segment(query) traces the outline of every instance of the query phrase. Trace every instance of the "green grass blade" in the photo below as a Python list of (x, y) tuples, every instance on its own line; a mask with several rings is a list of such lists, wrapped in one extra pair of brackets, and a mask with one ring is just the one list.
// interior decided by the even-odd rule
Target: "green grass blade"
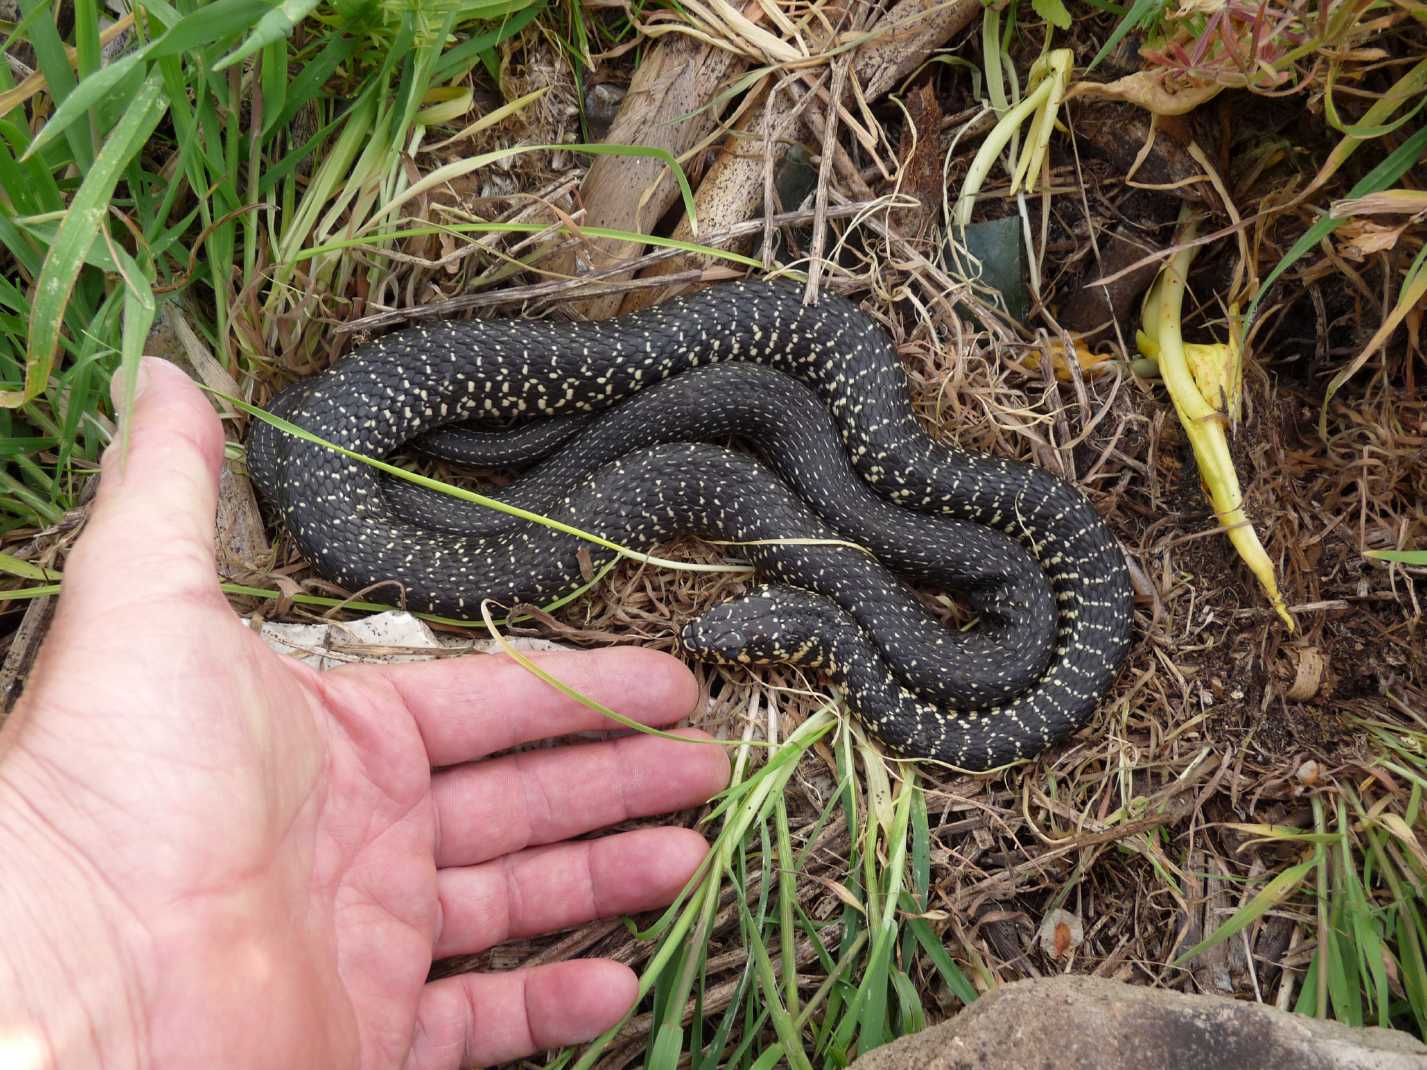
[(1375, 559), (1406, 564), (1413, 566), (1427, 566), (1427, 549), (1421, 550), (1368, 550), (1364, 552), (1364, 556)]
[[(1313, 964), (1316, 969), (1311, 971), (1314, 975), (1312, 1007), (1315, 1015), (1326, 1015), (1328, 1003), (1328, 977), (1332, 964), (1334, 943), (1330, 938), (1329, 921), (1332, 912), (1331, 877), (1327, 842), (1321, 839), (1314, 842), (1312, 856), (1315, 873), (1316, 938), (1318, 945)], [(1321, 836), (1327, 832), (1325, 810), (1321, 798), (1311, 798), (1315, 835)]]
[(926, 910), (928, 903), (931, 867), (931, 851), (928, 814), (923, 790), (918, 785), (914, 789), (911, 810), (912, 850), (912, 890), (916, 911)]
[(1414, 902), (1401, 902), (1399, 906), (1396, 921), (1401, 981), (1419, 1036), (1427, 1037), (1427, 958), (1424, 954), (1421, 930), (1423, 920), (1417, 912), (1418, 903)]
[(978, 992), (948, 953), (928, 921), (924, 919), (910, 919), (907, 924), (929, 960), (941, 976), (950, 991), (965, 1004), (970, 1004), (977, 998)]
[(444, 52), (433, 71), (433, 78), (440, 82), (452, 81), (462, 76), (481, 60), (482, 54), (494, 49), (507, 40), (515, 36), (547, 9), (546, 0), (539, 0), (526, 6), (509, 17), (502, 20), (498, 28), (487, 33), (470, 37)]
[[(28, 145), (29, 134), (27, 128), (6, 120), (0, 120), (0, 184), (18, 216), (39, 215), (63, 210), (64, 204), (58, 185), (43, 161), (31, 159), (27, 164), (19, 163)], [(18, 256), (19, 251), (12, 249)]]
[(739, 978), (738, 983), (713, 1035), (704, 1050), (701, 1059), (696, 1051), (694, 1065), (700, 1070), (716, 1070), (720, 1067), (726, 1065), (723, 1056), (733, 1029), (737, 1022), (739, 1009), (746, 997), (753, 978), (753, 963), (749, 960)]
[(899, 968), (894, 968), (891, 972), (892, 987), (898, 1002), (898, 1031), (902, 1036), (922, 1031), (926, 1024), (926, 1013), (916, 986), (910, 977)]
[[(1321, 185), (1363, 142), (1384, 136), (1406, 124), (1427, 105), (1427, 94), (1422, 93), (1427, 86), (1427, 58), (1405, 73), (1386, 93), (1376, 99), (1365, 115), (1357, 123), (1345, 123), (1340, 117), (1334, 102), (1333, 86), (1336, 80), (1331, 74), (1325, 83), (1324, 99), (1325, 117), (1330, 125), (1344, 134), (1344, 139), (1334, 148), (1324, 166), (1314, 180), (1313, 186)], [(1416, 104), (1409, 110), (1385, 122), (1402, 104), (1416, 98)]]
[(143, 84), (132, 105), (114, 129), (77, 192), (59, 228), (40, 275), (31, 312), (24, 389), (17, 391), (0, 391), (0, 406), (14, 408), (31, 400), (44, 390), (58, 349), (65, 312), (88, 251), (104, 223), (109, 203), (123, 170), (142, 147), (167, 108), (162, 98), (162, 81), (155, 72)]
[[(1369, 1009), (1376, 1008), (1379, 1026), (1387, 1026), (1389, 999), (1383, 944), (1374, 913), (1368, 901), (1364, 881), (1371, 881), (1370, 875), (1358, 876), (1356, 845), (1350, 833), (1350, 823), (1346, 808), (1340, 800), (1338, 809), (1339, 841), (1339, 867), (1344, 895), (1341, 901), (1346, 923), (1344, 936), (1352, 935), (1348, 948), (1357, 973), (1352, 985), (1358, 994), (1355, 1001), (1360, 1008), (1364, 997)], [(1370, 865), (1371, 854), (1364, 854), (1363, 863)], [(1364, 1023), (1359, 1009), (1360, 1020), (1356, 1024)]]
[(887, 939), (884, 931), (878, 931), (875, 937), (868, 966), (860, 982), (852, 1004), (849, 1008), (847, 1019), (849, 1026), (855, 1023), (859, 1054), (881, 1047), (892, 1038), (886, 1028), (887, 995), (890, 984), (892, 940)]
[(264, 49), (260, 69), (260, 83), (262, 95), (263, 123), (260, 134), (265, 136), (277, 126), (277, 121), (285, 109), (290, 79), (289, 70), (289, 52), (285, 41), (277, 41)]
[(397, 210), (408, 201), (448, 182), (486, 166), (526, 153), (540, 151), (564, 151), (624, 157), (651, 157), (665, 164), (673, 175), (681, 195), (692, 233), (697, 237), (696, 210), (692, 190), (682, 166), (666, 149), (650, 146), (575, 143), (560, 145), (522, 145), (491, 151), (450, 163), (427, 174), (375, 213), (368, 226)]
[(247, 38), (233, 51), (213, 65), (213, 71), (221, 71), (245, 59), (270, 44), (285, 40), (302, 20), (317, 6), (318, 0), (283, 0), (263, 15)]
[(1299, 888), (1306, 876), (1313, 870), (1315, 863), (1311, 860), (1294, 865), (1281, 872), (1271, 880), (1242, 908), (1208, 937), (1175, 959), (1176, 966), (1183, 964), (1234, 935), (1260, 918), (1280, 902)]
[(146, 58), (142, 51), (134, 51), (101, 68), (78, 84), (39, 131), (21, 159), (22, 163), (42, 150), (67, 131), (73, 123), (89, 114), (97, 105), (106, 101), (112, 91), (132, 72), (145, 62)]
[(1355, 962), (1354, 949), (1344, 930), (1343, 903), (1340, 897), (1336, 902), (1331, 918), (1327, 947), (1332, 951), (1325, 961), (1329, 998), (1334, 1015), (1338, 1020), (1355, 1027), (1361, 1027), (1364, 1023), (1362, 1009), (1362, 990), (1356, 977), (1349, 974), (1350, 964)]
[(322, 99), (323, 90), (335, 72), (355, 54), (360, 44), (359, 39), (348, 37), (332, 37), (327, 40), (318, 54), (305, 63), (301, 70), (284, 88), (284, 99), (280, 107), (266, 106), (265, 111), (265, 133), (274, 128), (286, 128), (299, 111), (310, 102)]
[[(156, 300), (148, 277), (124, 251), (115, 246), (112, 251), (120, 264), (125, 287), (120, 356), (120, 367), (117, 373), (123, 386), (121, 396), (126, 409), (131, 407), (140, 359), (156, 314)], [(121, 438), (120, 450), (127, 454), (130, 420), (120, 420)]]
[[(78, 83), (51, 13), (51, 4), (46, 0), (22, 0), (20, 7), (25, 16), (27, 38), (34, 51), (38, 70), (43, 74), (51, 99), (60, 107)], [(87, 171), (95, 157), (92, 143), (87, 133), (71, 130), (66, 136), (74, 161), (82, 172)]]
[(646, 1063), (650, 1070), (673, 1070), (677, 1065), (682, 1050), (684, 1033), (681, 1024), (676, 1020), (666, 1020), (656, 1031), (648, 1052)]
[(1323, 1017), (1317, 998), (1318, 981), (1321, 971), (1320, 955), (1315, 955), (1304, 975), (1301, 987), (1293, 1009), (1294, 1013), (1312, 1017)]
[[(383, 249), (374, 247), (374, 243), (383, 243), (417, 237), (450, 234), (488, 233), (499, 234), (538, 234), (552, 229), (548, 224), (480, 222), (432, 226), (409, 227), (369, 234), (359, 238), (339, 239), (301, 250), (291, 259), (295, 262), (353, 248), (367, 248), (372, 255), (382, 256)], [(713, 246), (655, 235), (648, 235), (616, 228), (581, 226), (578, 230), (580, 235), (618, 240), (640, 242), (654, 247), (670, 249), (716, 258), (754, 268), (762, 268), (762, 262), (755, 258)]]
[(149, 56), (155, 59), (179, 55), (185, 52), (199, 50), (249, 29), (261, 20), (272, 5), (265, 0), (216, 0), (202, 5), (183, 15), (152, 43), (148, 51)]
[(73, 22), (74, 56), (81, 81), (99, 69), (101, 61), (101, 53), (98, 0), (73, 0)]
[[(755, 930), (752, 916), (740, 901), (741, 912), (749, 935), (748, 943), (754, 960), (756, 974), (775, 1032), (787, 1058), (788, 1065), (798, 1070), (812, 1070), (812, 1066), (800, 1041), (798, 1029), (792, 1017), (782, 1003), (774, 970), (766, 945)], [(784, 963), (785, 969), (793, 969), (793, 963)]]
[(1104, 44), (1096, 54), (1086, 69), (1087, 73), (1099, 65), (1102, 60), (1113, 51), (1127, 35), (1151, 20), (1151, 16), (1164, 9), (1163, 0), (1135, 0), (1134, 5), (1116, 26)]
[(712, 572), (750, 572), (749, 566), (709, 564), (675, 561), (638, 551), (564, 523), (483, 495), (414, 473), (384, 461), (347, 449), (313, 434), (307, 430), (231, 395), (216, 391), (209, 391), (237, 409), (268, 423), (281, 431), (333, 451), (345, 457), (368, 465), (382, 472), (435, 491), (521, 519), (533, 522), (581, 539), (643, 563), (687, 571)]
[(770, 1070), (774, 1067), (780, 1065), (783, 1060), (783, 1047), (776, 1043), (771, 1047), (764, 1051), (752, 1065), (749, 1070)]
[[(1352, 187), (1348, 194), (1349, 199), (1386, 189), (1411, 168), (1419, 164), (1427, 148), (1427, 125), (1417, 131)], [(1261, 303), (1277, 279), (1296, 261), (1330, 234), (1344, 221), (1325, 214), (1294, 244), (1264, 280), (1244, 319), (1244, 331), (1254, 322)]]
[(31, 562), (0, 551), (0, 572), (25, 579), (38, 581), (47, 583), (59, 579), (60, 575), (54, 570), (46, 569)]
[(784, 970), (784, 1004), (789, 1014), (796, 1018), (799, 1012), (799, 997), (795, 962), (796, 924), (794, 915), (796, 905), (797, 883), (796, 863), (791, 840), (791, 832), (785, 797), (781, 793), (775, 797), (774, 820), (777, 836), (779, 928), (780, 948)]

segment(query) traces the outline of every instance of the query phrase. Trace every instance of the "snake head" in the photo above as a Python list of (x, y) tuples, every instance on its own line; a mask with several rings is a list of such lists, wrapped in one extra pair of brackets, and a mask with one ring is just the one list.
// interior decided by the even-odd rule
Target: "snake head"
[(828, 637), (844, 615), (836, 604), (817, 594), (785, 586), (760, 586), (737, 598), (715, 607), (685, 626), (680, 637), (685, 650), (698, 659), (719, 664), (796, 664), (814, 667), (826, 664), (830, 647)]

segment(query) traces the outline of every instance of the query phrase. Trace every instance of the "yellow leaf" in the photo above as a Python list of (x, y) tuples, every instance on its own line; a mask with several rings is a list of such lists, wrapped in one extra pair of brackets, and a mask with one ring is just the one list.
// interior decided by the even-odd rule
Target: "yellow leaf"
[(1412, 854), (1423, 869), (1427, 871), (1427, 852), (1411, 828), (1403, 818), (1396, 814), (1385, 814), (1380, 818), (1381, 822)]
[(423, 97), (423, 107), (416, 115), (417, 124), (430, 126), (452, 122), (468, 112), (473, 102), (472, 90), (465, 86), (432, 87)]
[[(1276, 611), (1292, 633), (1297, 628), (1277, 586), (1275, 570), (1244, 509), (1242, 496), (1228, 445), (1226, 422), (1216, 403), (1209, 403), (1190, 366), (1181, 328), (1182, 304), (1190, 262), (1195, 252), (1193, 223), (1187, 223), (1179, 239), (1186, 244), (1171, 258), (1145, 297), (1142, 335), (1155, 340), (1145, 353), (1155, 360), (1192, 448), (1202, 481), (1218, 519), (1235, 550), (1253, 572)], [(1239, 363), (1221, 357), (1206, 362), (1218, 383), (1221, 368)], [(1237, 309), (1231, 309), (1231, 338), (1237, 339)], [(1235, 354), (1238, 342), (1221, 345), (1226, 354)]]
[(471, 124), (452, 136), (429, 147), (432, 151), (444, 148), (463, 139), (473, 136), (503, 120), (542, 98), (549, 91), (550, 86), (546, 85), (505, 104), (481, 117)]
[(1236, 346), (1232, 343), (1184, 343), (1184, 353), (1197, 388), (1207, 404), (1217, 412), (1227, 415), (1233, 422), (1237, 423), (1242, 397), (1242, 360)]
[(859, 748), (863, 761), (866, 785), (867, 807), (869, 814), (875, 817), (885, 839), (890, 839), (895, 817), (891, 788), (884, 759), (879, 751), (872, 745), (859, 737)]
[[(1053, 373), (1058, 380), (1065, 382), (1072, 378), (1064, 344), (1061, 339), (1053, 339), (1040, 350), (1032, 350), (1026, 354), (1023, 363), (1030, 371), (1038, 371), (1041, 366), (1041, 353), (1045, 352), (1049, 356)], [(1074, 344), (1075, 359), (1083, 375), (1090, 377), (1104, 372), (1115, 354), (1109, 352), (1094, 353), (1083, 340), (1076, 340)]]

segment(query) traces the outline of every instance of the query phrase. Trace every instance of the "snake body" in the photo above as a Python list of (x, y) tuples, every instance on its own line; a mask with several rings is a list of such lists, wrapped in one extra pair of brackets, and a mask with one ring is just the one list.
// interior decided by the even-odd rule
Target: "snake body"
[[(1035, 753), (1086, 721), (1116, 673), (1128, 647), (1129, 591), (1124, 560), (1103, 522), (1076, 490), (1040, 468), (938, 444), (919, 427), (908, 401), (904, 372), (885, 334), (848, 301), (827, 296), (811, 307), (787, 284), (733, 282), (615, 320), (591, 323), (496, 320), (423, 324), (382, 337), (277, 396), (271, 411), (346, 449), (376, 457), (457, 421), (555, 418), (544, 431), (516, 430), (514, 436), (570, 443), (509, 494), (539, 506), (536, 511), (637, 550), (688, 532), (744, 543), (739, 552), (770, 583), (686, 626), (683, 645), (698, 657), (739, 662), (789, 662), (817, 668), (847, 687), (851, 709), (895, 751), (979, 769)], [(486, 597), (505, 603), (549, 601), (582, 583), (581, 549), (598, 564), (605, 551), (532, 522), (488, 519), (467, 507), (389, 486), (369, 466), (257, 422), (247, 448), (254, 481), (317, 571), (351, 588), (399, 579), (412, 608), (468, 617)], [(901, 570), (968, 589), (981, 623), (966, 633), (942, 629), (885, 566), (857, 547), (806, 540), (855, 540)], [(681, 439), (726, 436), (756, 437), (783, 478), (739, 452)], [(700, 395), (734, 398), (727, 410), (744, 416), (696, 418)], [(582, 427), (583, 415), (621, 404), (616, 412)]]
[[(879, 569), (868, 574), (869, 590), (859, 590), (851, 581), (864, 570), (837, 564), (835, 593), (872, 629), (900, 680), (920, 693), (946, 701), (1001, 702), (1030, 686), (1046, 666), (1054, 639), (1054, 597), (1038, 565), (1012, 538), (984, 526), (900, 508), (874, 494), (853, 470), (831, 416), (811, 390), (780, 372), (762, 366), (736, 363), (697, 367), (647, 388), (611, 409), (548, 460), (495, 496), (503, 502), (543, 516), (561, 510), (566, 493), (610, 462), (652, 446), (680, 441), (714, 442), (733, 437), (753, 444), (783, 481), (832, 530), (825, 530), (778, 484), (754, 469), (741, 485), (780, 502), (782, 528), (769, 526), (764, 500), (733, 501), (730, 487), (712, 491), (734, 514), (760, 518), (763, 527), (787, 537), (842, 537), (866, 548), (891, 570), (965, 592), (980, 625), (973, 633), (952, 633), (927, 616), (901, 584), (890, 583)], [(386, 497), (398, 515), (424, 529), (494, 536), (513, 527), (509, 515), (482, 509), (398, 479), (383, 481)], [(470, 464), (490, 466), (513, 453), (501, 433), (460, 431), (434, 446), (442, 454)], [(990, 661), (998, 668), (993, 678), (980, 668)]]

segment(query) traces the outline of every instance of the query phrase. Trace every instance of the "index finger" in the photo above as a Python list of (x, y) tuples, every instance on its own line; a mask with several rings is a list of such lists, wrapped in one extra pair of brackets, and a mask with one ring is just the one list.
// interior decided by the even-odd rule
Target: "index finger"
[[(523, 743), (581, 732), (618, 727), (616, 722), (559, 691), (504, 654), (476, 654), (460, 658), (361, 668), (382, 677), (400, 696), (422, 734), (432, 767), (468, 762)], [(599, 650), (560, 652), (529, 656), (544, 671), (585, 696), (644, 725), (661, 726), (674, 723), (693, 712), (699, 689), (691, 672), (673, 656), (637, 647), (617, 647)]]

